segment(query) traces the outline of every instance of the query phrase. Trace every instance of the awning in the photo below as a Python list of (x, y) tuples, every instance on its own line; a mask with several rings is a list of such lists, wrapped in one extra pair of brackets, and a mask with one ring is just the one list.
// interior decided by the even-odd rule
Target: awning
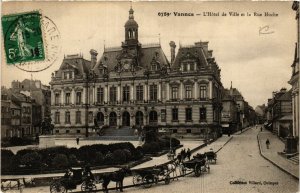
[(223, 124), (220, 126), (225, 127), (229, 127), (229, 124)]

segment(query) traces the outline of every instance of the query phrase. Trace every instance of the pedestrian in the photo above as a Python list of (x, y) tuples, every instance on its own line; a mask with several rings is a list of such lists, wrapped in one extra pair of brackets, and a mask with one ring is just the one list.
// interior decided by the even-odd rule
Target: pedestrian
[(262, 133), (263, 128), (261, 125), (261, 131)]
[(79, 145), (79, 137), (76, 138), (77, 145)]
[(270, 142), (268, 138), (266, 141), (266, 146), (268, 150), (269, 148)]
[(188, 160), (190, 160), (191, 154), (191, 150), (188, 148), (186, 153), (187, 155)]

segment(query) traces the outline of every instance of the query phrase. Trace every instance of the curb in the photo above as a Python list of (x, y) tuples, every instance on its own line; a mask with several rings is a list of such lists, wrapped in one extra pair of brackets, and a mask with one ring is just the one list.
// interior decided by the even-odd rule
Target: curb
[(221, 148), (216, 151), (216, 153), (217, 153), (228, 143), (232, 140), (233, 136), (231, 136), (228, 141), (227, 139), (227, 142), (225, 142)]
[(281, 170), (293, 177), (297, 180), (299, 180), (299, 177), (298, 177), (286, 170), (282, 167), (277, 164), (262, 154), (261, 150), (261, 146), (259, 138), (259, 132), (257, 135), (257, 139), (259, 150), (260, 155), (266, 160), (268, 161)]
[(242, 133), (239, 131), (238, 131), (232, 135), (239, 135), (249, 130), (250, 129), (254, 127), (249, 127), (251, 126), (248, 127), (243, 130), (242, 129)]

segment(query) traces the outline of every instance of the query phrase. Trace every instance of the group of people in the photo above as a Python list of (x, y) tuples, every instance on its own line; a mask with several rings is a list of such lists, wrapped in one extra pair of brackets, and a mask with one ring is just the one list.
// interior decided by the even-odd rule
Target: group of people
[[(191, 151), (188, 147), (187, 151), (184, 147), (177, 156), (178, 157), (176, 157), (179, 162), (181, 162), (187, 158), (189, 161), (191, 157)], [(176, 151), (174, 148), (173, 151), (174, 155), (176, 155)]]
[[(93, 173), (92, 173), (89, 165), (88, 165), (86, 166), (85, 166), (82, 173), (82, 177), (85, 182), (88, 183), (94, 180), (95, 179)], [(66, 182), (70, 182), (72, 179), (72, 169), (70, 168), (68, 168), (65, 173), (63, 178), (64, 178)]]

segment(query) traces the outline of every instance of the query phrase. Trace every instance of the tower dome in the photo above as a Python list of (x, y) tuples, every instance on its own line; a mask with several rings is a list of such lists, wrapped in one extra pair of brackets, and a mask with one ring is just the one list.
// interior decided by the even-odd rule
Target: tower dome
[(125, 24), (125, 28), (138, 27), (138, 25), (136, 21), (134, 19), (134, 14), (133, 16), (134, 10), (133, 11), (132, 6), (129, 11), (129, 18)]
[(134, 11), (131, 6), (129, 13), (129, 18), (125, 24), (125, 45), (129, 46), (133, 45), (137, 45), (138, 43), (138, 25), (136, 21), (134, 19)]

